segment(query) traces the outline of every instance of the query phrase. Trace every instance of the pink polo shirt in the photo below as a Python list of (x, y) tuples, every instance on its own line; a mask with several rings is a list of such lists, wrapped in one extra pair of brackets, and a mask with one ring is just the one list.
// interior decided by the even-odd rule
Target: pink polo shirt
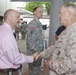
[(4, 24), (0, 26), (0, 69), (14, 68), (16, 69), (17, 68), (21, 65), (19, 64), (28, 63), (32, 63), (34, 60), (33, 56), (27, 56), (21, 53), (20, 54), (18, 48), (17, 43), (13, 35), (13, 31), (11, 27), (11, 26), (6, 23), (4, 23)]

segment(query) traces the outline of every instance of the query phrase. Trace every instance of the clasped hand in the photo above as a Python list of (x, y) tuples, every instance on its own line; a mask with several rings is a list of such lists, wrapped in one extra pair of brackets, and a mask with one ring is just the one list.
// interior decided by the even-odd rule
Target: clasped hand
[(34, 60), (38, 60), (41, 56), (39, 52), (37, 52), (33, 54)]
[(44, 65), (48, 67), (50, 67), (50, 65), (51, 61), (49, 60), (45, 60)]

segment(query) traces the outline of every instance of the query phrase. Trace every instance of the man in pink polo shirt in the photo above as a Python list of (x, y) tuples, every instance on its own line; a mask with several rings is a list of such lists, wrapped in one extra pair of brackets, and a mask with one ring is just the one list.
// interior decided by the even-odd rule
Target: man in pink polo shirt
[(36, 60), (36, 57), (37, 53), (36, 53), (31, 56), (27, 56), (21, 53), (20, 54), (18, 48), (17, 43), (13, 34), (13, 30), (17, 25), (18, 27), (20, 20), (20, 15), (19, 14), (16, 10), (10, 9), (8, 10), (4, 13), (4, 22), (2, 26), (0, 26), (0, 69), (4, 69), (11, 68), (17, 69), (21, 64), (26, 63), (33, 63), (34, 59)]

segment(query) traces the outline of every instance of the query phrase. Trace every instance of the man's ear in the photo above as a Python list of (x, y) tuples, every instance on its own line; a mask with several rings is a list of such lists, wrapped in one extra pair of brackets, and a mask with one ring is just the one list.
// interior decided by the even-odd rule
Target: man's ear
[(69, 9), (68, 13), (68, 17), (71, 17), (72, 15), (72, 10), (70, 11)]

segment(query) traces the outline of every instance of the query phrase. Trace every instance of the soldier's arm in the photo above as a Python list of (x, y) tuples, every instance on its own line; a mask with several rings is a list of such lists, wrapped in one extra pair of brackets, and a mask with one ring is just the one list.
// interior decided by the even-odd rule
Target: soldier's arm
[(54, 50), (53, 51), (54, 47), (54, 44), (53, 46), (49, 46), (48, 48), (44, 50), (40, 53), (42, 59), (43, 58), (47, 58), (51, 56)]
[(35, 27), (33, 25), (29, 24), (28, 26), (27, 24), (27, 40), (29, 45), (31, 49), (34, 49), (34, 39), (35, 41), (34, 37)]

